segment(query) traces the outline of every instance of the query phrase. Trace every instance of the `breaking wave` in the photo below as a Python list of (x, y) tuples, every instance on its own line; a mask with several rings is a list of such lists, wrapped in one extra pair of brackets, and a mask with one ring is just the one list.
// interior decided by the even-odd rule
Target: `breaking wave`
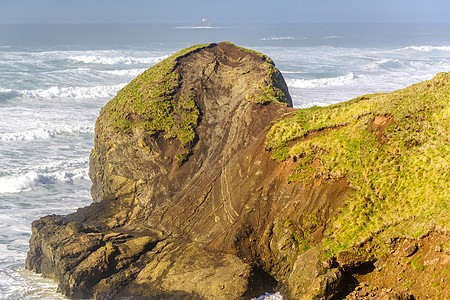
[(381, 71), (406, 71), (412, 68), (415, 69), (423, 69), (425, 66), (419, 62), (407, 61), (402, 61), (398, 59), (383, 59), (369, 64), (363, 67), (365, 71), (373, 72), (374, 71), (378, 72)]
[(56, 128), (42, 128), (36, 129), (20, 132), (0, 134), (0, 142), (2, 142), (27, 141), (42, 139), (47, 139), (55, 136), (60, 134), (67, 133), (73, 134), (78, 133), (85, 133), (94, 132), (94, 127), (91, 125), (79, 125), (77, 126), (59, 126)]
[(440, 51), (450, 51), (450, 46), (430, 46), (424, 45), (426, 46), (411, 46), (402, 48), (396, 50), (412, 50), (424, 52), (430, 52), (435, 50)]
[(55, 86), (47, 89), (29, 90), (24, 90), (17, 92), (24, 97), (31, 98), (42, 98), (46, 99), (65, 98), (104, 98), (114, 96), (117, 92), (119, 90), (124, 87), (126, 83), (121, 84), (106, 86), (84, 87), (68, 87), (62, 88)]
[(10, 89), (0, 89), (0, 102), (15, 98), (16, 97), (20, 95), (16, 92)]
[(312, 88), (332, 86), (342, 86), (350, 84), (355, 81), (356, 77), (353, 73), (349, 73), (349, 74), (341, 76), (328, 78), (312, 79), (290, 79), (286, 80), (288, 87), (299, 88), (305, 89)]
[(8, 176), (0, 178), (0, 193), (17, 193), (33, 189), (40, 185), (54, 184), (61, 181), (70, 181), (80, 179), (88, 179), (88, 171), (87, 167), (82, 169), (67, 170), (48, 173), (41, 172), (35, 171), (30, 171), (24, 174)]
[(124, 70), (111, 70), (99, 71), (102, 73), (111, 75), (124, 76), (137, 76), (144, 72), (147, 69), (126, 69)]
[(168, 57), (169, 56), (149, 57), (142, 57), (142, 58), (127, 56), (111, 57), (100, 55), (79, 55), (77, 56), (70, 56), (69, 59), (79, 62), (90, 64), (118, 65), (142, 64), (154, 64), (159, 62)]
[(305, 71), (291, 71), (281, 70), (279, 71), (283, 74), (307, 74), (307, 72)]
[[(41, 275), (25, 269), (24, 267), (17, 268), (16, 266), (7, 266), (0, 269), (0, 278), (2, 278), (2, 285), (0, 289), (0, 299), (44, 299), (61, 300), (68, 299), (61, 294), (53, 292), (57, 289), (57, 285), (51, 278), (46, 278)], [(17, 261), (18, 258), (24, 261), (27, 256), (17, 251), (12, 251), (4, 245), (0, 244), (0, 252), (1, 254), (0, 259), (3, 261)]]
[(323, 39), (341, 39), (341, 37), (339, 36), (327, 36), (325, 37), (321, 38)]

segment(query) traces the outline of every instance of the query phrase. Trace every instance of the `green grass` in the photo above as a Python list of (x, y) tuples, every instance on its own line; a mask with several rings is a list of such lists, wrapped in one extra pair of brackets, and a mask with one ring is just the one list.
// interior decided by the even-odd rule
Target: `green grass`
[[(346, 203), (332, 225), (323, 244), (323, 248), (332, 255), (344, 250), (351, 250), (362, 241), (373, 240), (384, 241), (391, 237), (403, 237), (416, 238), (434, 228), (449, 229), (450, 219), (449, 201), (450, 197), (450, 73), (441, 73), (432, 79), (392, 93), (366, 95), (352, 100), (327, 107), (313, 107), (309, 109), (299, 110), (273, 125), (267, 137), (266, 148), (272, 151), (273, 158), (277, 160), (296, 159), (297, 167), (287, 180), (294, 183), (303, 182), (307, 184), (316, 179), (327, 181), (345, 177), (353, 191), (346, 197)], [(376, 116), (388, 116), (393, 118), (393, 122), (384, 132), (387, 142), (381, 145), (368, 127)]]
[(267, 85), (264, 89), (263, 92), (257, 95), (256, 95), (254, 100), (256, 103), (260, 103), (263, 104), (271, 102), (280, 103), (285, 103), (285, 96), (283, 92), (279, 88), (272, 86)]

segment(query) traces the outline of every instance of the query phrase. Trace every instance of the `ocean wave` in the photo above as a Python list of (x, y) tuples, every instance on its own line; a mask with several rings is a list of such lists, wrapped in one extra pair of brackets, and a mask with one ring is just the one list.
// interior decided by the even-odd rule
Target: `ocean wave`
[(386, 72), (384, 71), (393, 72), (409, 72), (417, 70), (423, 71), (429, 68), (429, 64), (419, 61), (410, 60), (388, 59), (381, 59), (381, 60), (371, 63), (365, 66), (363, 66), (363, 70), (369, 72)]
[(321, 38), (322, 39), (341, 39), (341, 37), (339, 36), (328, 36)]
[(26, 141), (42, 139), (48, 139), (60, 134), (67, 133), (73, 134), (78, 133), (83, 133), (94, 132), (94, 127), (91, 125), (80, 125), (76, 126), (59, 126), (56, 128), (42, 128), (24, 131), (22, 132), (0, 134), (0, 142), (6, 143), (9, 142), (22, 141)]
[(259, 39), (261, 40), (266, 41), (270, 41), (287, 40), (293, 40), (296, 38), (288, 36), (283, 36), (281, 37), (266, 37)]
[(149, 57), (135, 57), (127, 56), (111, 57), (100, 55), (79, 55), (75, 56), (70, 56), (69, 59), (79, 62), (90, 64), (118, 65), (143, 64), (154, 64), (159, 62), (168, 57), (169, 56)]
[(38, 171), (33, 170), (22, 174), (0, 177), (0, 194), (5, 193), (19, 193), (24, 191), (31, 190), (41, 185), (45, 185), (54, 184), (58, 182), (70, 181), (89, 178), (88, 175), (88, 167), (84, 166), (83, 168), (75, 169), (66, 169), (48, 173), (44, 170)]
[(349, 73), (349, 74), (341, 76), (328, 78), (312, 79), (306, 80), (308, 79), (290, 79), (286, 80), (288, 87), (300, 88), (304, 89), (321, 87), (336, 86), (342, 86), (350, 84), (357, 78), (353, 73)]
[(29, 90), (23, 90), (17, 92), (22, 96), (28, 98), (41, 98), (45, 99), (66, 98), (105, 98), (113, 96), (117, 93), (117, 91), (124, 87), (126, 83), (122, 84), (107, 86), (83, 87), (68, 87), (62, 88), (55, 86), (47, 89)]
[(121, 76), (137, 76), (144, 72), (147, 69), (126, 69), (124, 70), (110, 70), (98, 71), (105, 74), (107, 74)]
[(0, 270), (0, 278), (2, 279), (0, 283), (0, 299), (44, 299), (61, 300), (68, 299), (59, 293), (55, 293), (57, 285), (52, 279), (44, 277), (40, 274), (35, 273), (22, 267), (16, 267), (23, 264), (18, 262), (23, 262), (26, 257), (26, 252), (11, 251), (6, 245), (0, 245), (0, 261), (10, 261), (15, 262), (14, 264), (7, 266)]
[(409, 67), (407, 63), (408, 62), (401, 61), (397, 59), (383, 59), (369, 64), (363, 67), (367, 71), (371, 71), (390, 70), (397, 70), (405, 68), (405, 67)]
[(35, 182), (38, 178), (38, 173), (33, 171), (25, 174), (20, 175), (16, 176), (9, 176), (0, 178), (0, 193), (17, 193), (25, 190), (30, 189), (35, 185)]
[(430, 52), (435, 50), (440, 51), (450, 51), (450, 46), (430, 46), (424, 45), (426, 46), (411, 46), (398, 49), (396, 50), (402, 51), (409, 50), (413, 50), (423, 52)]
[(283, 74), (306, 74), (309, 72), (303, 71), (291, 71), (281, 70), (279, 71)]
[(34, 66), (39, 65), (43, 65), (45, 66), (58, 64), (77, 63), (109, 65), (153, 64), (154, 64), (168, 57), (168, 53), (163, 52), (145, 51), (100, 50), (96, 51), (70, 51), (53, 51), (33, 52), (35, 51), (25, 52), (18, 51), (10, 52), (0, 52), (0, 64), (30, 64)]
[(0, 87), (0, 101), (4, 101), (15, 98), (16, 97), (20, 95), (16, 92), (10, 89), (1, 89)]

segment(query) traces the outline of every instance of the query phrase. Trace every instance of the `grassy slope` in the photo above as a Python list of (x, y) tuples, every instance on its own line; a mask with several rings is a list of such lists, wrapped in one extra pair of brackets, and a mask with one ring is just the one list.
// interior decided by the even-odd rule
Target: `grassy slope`
[[(327, 233), (323, 246), (329, 255), (334, 255), (343, 250), (350, 250), (363, 241), (372, 241), (379, 253), (383, 253), (383, 243), (394, 237), (416, 238), (432, 229), (450, 230), (450, 73), (441, 73), (432, 79), (395, 92), (363, 96), (346, 102), (322, 108), (316, 107), (297, 111), (287, 118), (277, 122), (271, 129), (266, 142), (266, 147), (272, 151), (274, 159), (283, 160), (294, 157), (298, 162), (297, 170), (288, 178), (293, 182), (302, 181), (308, 184), (310, 177), (325, 180), (346, 177), (354, 190), (346, 200), (346, 204)], [(383, 116), (394, 120), (384, 131), (385, 143), (379, 143), (369, 126), (376, 116)]]

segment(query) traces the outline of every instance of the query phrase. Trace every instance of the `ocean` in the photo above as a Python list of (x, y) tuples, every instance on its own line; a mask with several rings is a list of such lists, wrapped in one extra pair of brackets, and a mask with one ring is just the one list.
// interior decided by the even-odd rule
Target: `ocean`
[[(286, 80), (295, 108), (327, 105), (351, 99), (367, 93), (390, 92), (433, 77), (437, 73), (450, 71), (450, 24), (287, 24), (283, 25), (218, 25), (204, 28), (186, 25), (0, 25), (0, 299), (64, 299), (56, 290), (56, 285), (50, 280), (24, 269), (32, 221), (49, 214), (67, 214), (91, 203), (90, 190), (91, 183), (88, 175), (89, 153), (93, 145), (95, 121), (101, 108), (123, 87), (136, 76), (174, 52), (195, 44), (227, 41), (262, 52), (272, 58)], [(276, 299), (282, 298), (278, 293), (269, 297)]]

